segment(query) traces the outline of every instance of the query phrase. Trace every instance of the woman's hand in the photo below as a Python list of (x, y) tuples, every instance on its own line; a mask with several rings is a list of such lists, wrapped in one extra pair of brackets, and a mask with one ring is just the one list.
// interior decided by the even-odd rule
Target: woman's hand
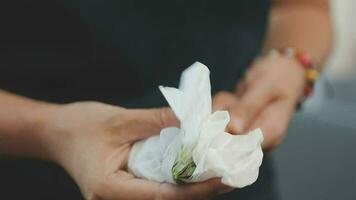
[(82, 102), (59, 106), (52, 106), (51, 110), (46, 109), (46, 115), (41, 114), (42, 118), (41, 123), (36, 125), (36, 131), (41, 131), (42, 139), (46, 141), (46, 149), (49, 155), (43, 156), (49, 158), (56, 162), (65, 168), (74, 179), (79, 186), (83, 195), (87, 199), (127, 199), (131, 200), (138, 199), (204, 199), (230, 189), (216, 179), (205, 182), (180, 186), (171, 184), (155, 182), (136, 178), (127, 171), (127, 163), (130, 149), (134, 142), (159, 133), (162, 128), (169, 126), (175, 126), (179, 124), (169, 108), (152, 109), (127, 109), (94, 102)]
[(213, 108), (216, 110), (226, 109), (230, 111), (231, 119), (229, 126), (230, 131), (234, 133), (243, 133), (255, 128), (261, 128), (264, 134), (265, 139), (263, 145), (263, 149), (271, 149), (279, 145), (283, 139), (290, 120), (303, 90), (305, 82), (304, 75), (304, 68), (295, 60), (278, 55), (273, 56), (266, 56), (256, 61), (249, 70), (245, 80), (237, 84), (235, 94), (225, 92), (221, 92), (216, 95), (213, 100)]

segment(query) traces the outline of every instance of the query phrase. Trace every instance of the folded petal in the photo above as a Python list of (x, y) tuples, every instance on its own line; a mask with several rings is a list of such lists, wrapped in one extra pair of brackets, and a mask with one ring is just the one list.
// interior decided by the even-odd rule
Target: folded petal
[(159, 88), (181, 123), (180, 129), (176, 128), (167, 128), (162, 130), (159, 136), (154, 136), (142, 141), (136, 142), (131, 151), (129, 158), (129, 168), (135, 175), (139, 177), (162, 182), (198, 182), (207, 180), (211, 178), (221, 177), (223, 183), (233, 187), (243, 187), (251, 184), (257, 179), (259, 170), (263, 157), (261, 146), (263, 140), (263, 136), (261, 130), (257, 129), (245, 135), (233, 135), (225, 132), (225, 129), (230, 119), (228, 111), (217, 111), (211, 115), (211, 92), (209, 74), (208, 68), (197, 61), (182, 73), (179, 89), (175, 88), (159, 86)]

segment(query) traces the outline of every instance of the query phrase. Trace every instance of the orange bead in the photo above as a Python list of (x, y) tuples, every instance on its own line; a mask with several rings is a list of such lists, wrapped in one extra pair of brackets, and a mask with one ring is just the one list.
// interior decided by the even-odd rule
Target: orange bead
[(311, 70), (307, 70), (306, 73), (306, 79), (311, 82), (315, 82), (319, 75), (319, 72), (318, 71), (314, 69), (309, 69)]

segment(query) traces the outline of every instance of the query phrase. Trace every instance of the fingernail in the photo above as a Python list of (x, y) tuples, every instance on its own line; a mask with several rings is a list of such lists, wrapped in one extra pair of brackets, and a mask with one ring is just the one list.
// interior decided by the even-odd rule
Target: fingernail
[(234, 117), (232, 121), (235, 128), (237, 132), (238, 133), (242, 133), (243, 129), (244, 131), (243, 123), (242, 119), (237, 117)]

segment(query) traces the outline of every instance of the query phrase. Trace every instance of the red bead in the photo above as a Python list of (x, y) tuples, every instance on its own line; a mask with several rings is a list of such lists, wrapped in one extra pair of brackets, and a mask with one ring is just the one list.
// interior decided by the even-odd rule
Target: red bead
[(308, 97), (309, 96), (313, 94), (314, 92), (314, 88), (309, 86), (308, 86), (304, 88), (304, 96)]
[(311, 66), (311, 58), (306, 54), (299, 54), (298, 57), (299, 62), (305, 67), (308, 68), (312, 67)]

